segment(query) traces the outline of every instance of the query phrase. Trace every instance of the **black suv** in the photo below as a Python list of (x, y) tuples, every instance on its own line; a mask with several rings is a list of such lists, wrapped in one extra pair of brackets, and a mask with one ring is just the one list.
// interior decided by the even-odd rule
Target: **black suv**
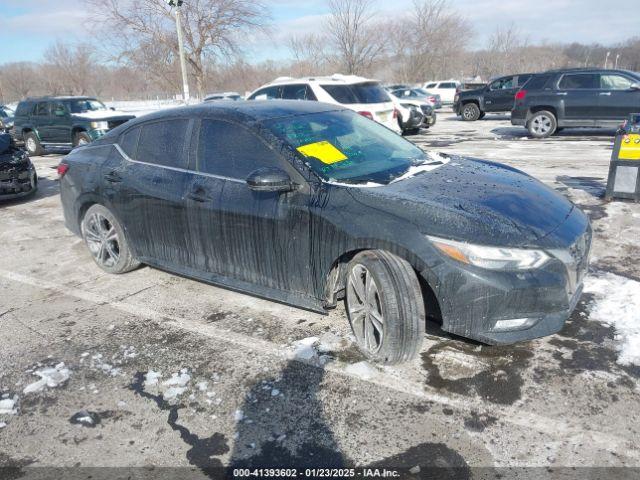
[(101, 137), (109, 130), (118, 126), (136, 116), (119, 113), (107, 108), (102, 102), (90, 97), (44, 97), (24, 100), (19, 103), (15, 115), (13, 132), (17, 141), (23, 141), (27, 150), (30, 155), (42, 155), (46, 148), (66, 148), (86, 144)]
[(484, 87), (478, 89), (463, 91), (457, 94), (454, 98), (454, 112), (466, 121), (475, 121), (484, 117), (486, 113), (497, 112), (508, 112), (513, 108), (514, 96), (519, 89), (528, 81), (532, 78), (532, 74), (518, 74), (497, 78)]
[(525, 126), (533, 138), (547, 138), (560, 129), (566, 127), (617, 127), (632, 113), (640, 111), (640, 73), (622, 70), (586, 69), (571, 69), (551, 71), (535, 75), (517, 92), (511, 118), (511, 124)]

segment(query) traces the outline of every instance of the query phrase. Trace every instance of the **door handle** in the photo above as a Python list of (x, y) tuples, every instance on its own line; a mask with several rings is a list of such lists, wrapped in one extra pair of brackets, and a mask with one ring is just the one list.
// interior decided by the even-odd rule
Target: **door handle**
[(208, 202), (213, 200), (213, 197), (207, 194), (205, 190), (201, 188), (196, 188), (191, 191), (185, 194), (184, 198), (190, 200), (197, 202), (202, 203)]
[(123, 179), (122, 178), (118, 173), (114, 171), (110, 171), (104, 175), (105, 180), (110, 183), (121, 183)]
[(611, 96), (611, 92), (600, 92), (599, 95), (602, 96)]

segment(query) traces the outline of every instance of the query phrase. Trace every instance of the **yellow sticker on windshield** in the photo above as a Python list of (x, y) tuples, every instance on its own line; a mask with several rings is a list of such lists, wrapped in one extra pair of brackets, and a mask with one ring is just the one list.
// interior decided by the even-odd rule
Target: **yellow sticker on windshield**
[(341, 151), (328, 141), (321, 141), (315, 143), (304, 145), (297, 148), (298, 151), (307, 157), (314, 157), (326, 164), (331, 164), (346, 160), (348, 157), (344, 155)]

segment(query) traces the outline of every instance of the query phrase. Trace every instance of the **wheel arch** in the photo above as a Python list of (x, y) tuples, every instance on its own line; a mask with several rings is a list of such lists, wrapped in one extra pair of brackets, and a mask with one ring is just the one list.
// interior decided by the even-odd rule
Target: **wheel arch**
[(537, 106), (530, 107), (528, 117), (529, 120), (535, 113), (537, 113), (541, 111), (548, 111), (554, 115), (556, 119), (557, 122), (558, 120), (558, 110), (556, 107), (549, 105), (535, 105)]
[(343, 298), (345, 293), (347, 269), (348, 264), (358, 253), (369, 250), (385, 250), (407, 261), (411, 266), (419, 281), (428, 318), (442, 324), (442, 315), (439, 301), (435, 292), (436, 276), (430, 273), (429, 267), (415, 255), (401, 247), (377, 246), (373, 245), (369, 247), (354, 248), (344, 252), (334, 260), (326, 276), (323, 303), (325, 308), (334, 308), (339, 300)]

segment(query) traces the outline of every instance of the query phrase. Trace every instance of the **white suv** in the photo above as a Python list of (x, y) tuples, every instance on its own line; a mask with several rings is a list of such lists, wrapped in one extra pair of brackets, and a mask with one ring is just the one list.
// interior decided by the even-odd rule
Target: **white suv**
[(320, 101), (325, 103), (342, 105), (380, 123), (395, 132), (400, 133), (398, 114), (390, 97), (377, 81), (357, 76), (337, 74), (329, 77), (311, 77), (295, 79), (288, 77), (281, 77), (268, 84), (257, 89), (248, 96), (246, 100), (259, 100), (282, 99)]
[(424, 84), (423, 88), (434, 94), (439, 94), (441, 98), (442, 104), (453, 104), (454, 102), (455, 94), (459, 92), (462, 86), (461, 83), (455, 80), (448, 80), (444, 81), (436, 81), (428, 82)]

